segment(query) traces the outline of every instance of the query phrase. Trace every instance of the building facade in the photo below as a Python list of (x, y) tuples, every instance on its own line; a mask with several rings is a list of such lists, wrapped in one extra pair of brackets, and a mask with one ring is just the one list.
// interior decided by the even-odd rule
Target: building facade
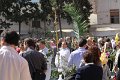
[[(27, 25), (25, 22), (22, 22), (21, 25), (21, 32), (20, 33), (23, 38), (26, 37), (40, 38), (49, 37), (47, 36), (51, 37), (54, 37), (55, 36), (55, 32), (56, 30), (54, 26), (54, 22), (48, 23), (50, 22), (43, 23), (45, 22), (39, 21), (29, 21)], [(73, 29), (72, 23), (70, 26), (65, 19), (61, 19), (61, 23), (62, 29), (63, 37), (66, 36), (73, 36), (74, 35), (73, 32), (72, 27)], [(6, 28), (1, 28), (2, 30), (7, 31), (17, 31), (19, 34), (19, 24), (14, 22), (12, 22), (5, 20), (5, 18), (4, 17), (0, 17), (0, 20), (7, 22), (5, 23), (10, 23), (14, 25), (10, 25), (10, 28), (4, 29)], [(58, 36), (60, 36), (59, 31), (60, 33), (59, 25), (57, 25), (57, 28)], [(49, 33), (47, 34), (45, 36), (45, 33)]]
[(120, 22), (120, 15), (119, 17), (120, 13), (119, 14), (120, 10), (120, 0), (96, 0), (97, 10), (98, 20), (98, 24), (119, 24)]
[(93, 35), (98, 36), (113, 36), (120, 31), (120, 7), (119, 3), (120, 5), (120, 0), (94, 0), (95, 4), (94, 4), (96, 8), (92, 8), (95, 9), (94, 12), (96, 9), (97, 20), (97, 24), (91, 25), (91, 27), (90, 31)]
[[(92, 35), (95, 36), (108, 36), (110, 37), (115, 36), (116, 33), (120, 32), (120, 0), (89, 0), (92, 5), (93, 9), (93, 14), (91, 14), (90, 18), (90, 22), (91, 26), (90, 30), (89, 30)], [(27, 26), (24, 22), (23, 22), (21, 26), (21, 34), (25, 36), (26, 34), (26, 36), (37, 37), (44, 37), (45, 30), (46, 31), (50, 31), (54, 32), (55, 30), (54, 24), (53, 23), (55, 22), (51, 22), (51, 24), (48, 24), (48, 22), (45, 26), (44, 22), (40, 22), (39, 26), (37, 28), (33, 26), (32, 25), (32, 21), (30, 21)], [(63, 32), (63, 36), (71, 36), (75, 35), (73, 33), (73, 24), (69, 25), (66, 20), (62, 19), (61, 20), (61, 24)], [(19, 27), (18, 23), (13, 23), (9, 29), (10, 30), (14, 30), (18, 32), (19, 32)], [(59, 31), (59, 25), (58, 27), (58, 33)], [(5, 19), (3, 18), (2, 18), (3, 20)]]

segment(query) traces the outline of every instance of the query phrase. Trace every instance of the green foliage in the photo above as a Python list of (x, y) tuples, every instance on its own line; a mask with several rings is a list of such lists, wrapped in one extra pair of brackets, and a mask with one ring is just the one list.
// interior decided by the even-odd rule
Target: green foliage
[(42, 12), (40, 16), (40, 19), (43, 21), (49, 21), (50, 19), (50, 15), (52, 12), (52, 6), (49, 0), (40, 0), (40, 1)]
[(56, 0), (50, 0), (50, 5), (51, 3), (52, 7), (57, 7), (57, 3)]
[[(15, 0), (0, 0), (0, 13), (3, 11), (5, 11), (10, 7), (11, 7), (12, 4), (10, 4), (17, 1)], [(2, 14), (0, 14), (0, 15), (1, 15)]]
[(68, 80), (70, 80), (68, 79), (72, 77), (70, 76), (76, 73), (76, 68), (73, 64), (73, 67), (66, 71), (65, 79)]
[(83, 15), (78, 11), (74, 5), (75, 4), (65, 4), (64, 9), (68, 14), (69, 12), (70, 17), (71, 16), (73, 23), (74, 27), (73, 27), (75, 34), (78, 39), (81, 37), (79, 36), (82, 36), (87, 30), (88, 23), (87, 23), (85, 19), (83, 22), (84, 15)]
[(57, 68), (54, 68), (51, 72), (51, 78), (53, 79), (57, 79), (58, 78), (61, 73), (63, 77), (63, 72), (65, 73), (65, 77), (64, 75), (65, 80), (67, 80), (71, 78), (71, 74), (72, 75), (76, 73), (76, 67), (74, 66), (66, 69), (63, 70), (65, 71), (62, 72), (58, 72)]
[(56, 78), (57, 79), (58, 78), (60, 73), (59, 73), (57, 69), (55, 69), (51, 71), (51, 77), (52, 79)]
[(113, 51), (111, 52), (110, 53), (110, 54), (108, 58), (109, 60), (114, 61), (115, 60), (116, 52), (117, 51)]
[[(8, 18), (6, 19), (11, 19), (11, 20), (16, 22), (20, 21), (18, 22), (26, 21), (26, 22), (31, 19), (34, 18), (43, 20), (47, 20), (46, 21), (51, 19), (51, 22), (53, 18), (54, 20), (54, 12), (52, 10), (53, 7), (56, 7), (58, 10), (57, 11), (60, 15), (62, 18), (67, 19), (68, 23), (72, 23), (72, 19), (71, 19), (70, 15), (63, 10), (64, 8), (65, 3), (74, 3), (78, 12), (81, 12), (81, 14), (85, 14), (83, 19), (84, 20), (82, 21), (87, 20), (87, 22), (89, 21), (88, 17), (90, 16), (92, 7), (91, 6), (91, 5), (88, 0), (40, 0), (41, 8), (42, 12), (36, 7), (39, 6), (35, 3), (31, 3), (30, 1), (32, 0), (0, 0), (0, 14), (4, 15), (4, 16)], [(26, 6), (29, 5), (32, 7), (35, 7), (36, 9), (36, 11), (32, 11), (32, 13), (28, 13), (26, 12), (27, 10), (22, 11), (24, 12), (24, 15), (20, 15), (19, 12), (20, 14), (20, 9), (21, 8)], [(16, 3), (20, 5), (20, 7), (19, 9), (19, 7), (18, 6), (13, 8), (14, 14), (8, 11), (10, 10), (7, 10), (13, 6), (13, 3)], [(50, 15), (50, 17), (48, 20), (48, 15)]]
[[(58, 13), (62, 16), (60, 17), (66, 19), (68, 23), (72, 23), (72, 20), (70, 15), (64, 11), (64, 6), (67, 4), (74, 4), (74, 5), (79, 13), (80, 11), (82, 15), (83, 13), (84, 15), (85, 16), (81, 19), (84, 21), (85, 19), (88, 23), (89, 21), (89, 19), (88, 18), (92, 12), (92, 6), (88, 0), (50, 0), (50, 4), (51, 2), (52, 7), (56, 7), (58, 9)], [(65, 3), (66, 3), (66, 4), (65, 5)]]
[(89, 23), (89, 19), (88, 19), (90, 15), (92, 12), (92, 6), (89, 1), (90, 0), (74, 0), (74, 2), (76, 9), (80, 12), (82, 12), (80, 13), (84, 15), (85, 16), (81, 19), (84, 20), (82, 21), (87, 20), (85, 21)]
[(0, 0), (0, 12), (2, 16), (3, 16), (8, 20), (10, 20), (16, 22), (21, 22), (25, 21), (26, 22), (32, 19), (39, 20), (39, 19), (44, 20), (46, 20), (47, 16), (49, 15), (47, 14), (50, 14), (52, 10), (51, 4), (50, 4), (49, 0), (41, 0), (40, 3), (32, 3), (31, 0)]
[(9, 3), (9, 7), (8, 5), (4, 6), (3, 7), (2, 5), (3, 9), (6, 9), (1, 11), (2, 12), (0, 12), (2, 16), (6, 18), (8, 20), (15, 22), (19, 22), (20, 23), (24, 21), (26, 22), (32, 19), (33, 18), (34, 18), (39, 15), (40, 12), (41, 14), (41, 10), (39, 9), (39, 5), (36, 3), (29, 2), (29, 0), (17, 0), (19, 1)]
[(47, 19), (48, 14), (50, 14), (50, 10), (52, 10), (50, 6), (50, 4), (48, 0), (41, 0), (39, 4), (39, 1), (38, 3), (34, 3), (30, 1), (32, 0), (0, 0), (0, 16), (1, 14), (4, 18), (5, 17), (6, 20), (11, 20), (9, 21), (19, 23), (19, 35), (21, 31), (21, 23), (24, 22), (27, 24), (29, 21), (34, 19), (35, 20), (42, 20), (46, 21)]
[(45, 55), (48, 57), (49, 57), (53, 55), (54, 54), (53, 50), (50, 50), (49, 48), (48, 52), (49, 53)]

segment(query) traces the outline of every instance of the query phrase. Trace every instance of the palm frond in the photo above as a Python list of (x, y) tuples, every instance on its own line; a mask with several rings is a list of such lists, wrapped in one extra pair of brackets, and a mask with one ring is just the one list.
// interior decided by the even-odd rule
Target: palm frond
[(83, 22), (84, 15), (79, 12), (76, 8), (73, 3), (71, 4), (65, 4), (64, 8), (64, 12), (65, 10), (71, 17), (73, 21), (73, 25), (74, 27), (73, 28), (75, 35), (78, 39), (79, 41), (80, 36), (82, 36), (87, 30), (88, 23), (87, 23), (85, 19)]

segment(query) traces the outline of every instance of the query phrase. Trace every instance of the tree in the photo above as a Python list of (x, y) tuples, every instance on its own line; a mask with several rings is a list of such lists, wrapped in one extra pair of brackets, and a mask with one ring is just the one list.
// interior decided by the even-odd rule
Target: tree
[(55, 26), (56, 26), (56, 31), (57, 29), (57, 27), (56, 23), (60, 24), (59, 25), (60, 33), (60, 37), (62, 37), (62, 30), (61, 23), (61, 19), (60, 15), (61, 17), (59, 2), (58, 4), (58, 0), (50, 0), (53, 10), (52, 11), (51, 17), (53, 18)]
[(89, 17), (92, 12), (92, 6), (89, 1), (90, 0), (74, 0), (74, 4), (75, 4), (77, 10), (82, 14), (84, 14), (84, 16), (82, 20), (84, 21), (85, 19), (89, 24)]
[(40, 13), (41, 17), (40, 20), (44, 22), (44, 32), (46, 38), (47, 32), (47, 22), (51, 22), (50, 19), (50, 15), (52, 12), (52, 5), (51, 5), (49, 0), (40, 0), (41, 7), (42, 11), (41, 15)]
[(89, 17), (92, 12), (92, 10), (91, 12), (92, 6), (88, 0), (50, 0), (53, 7), (56, 7), (57, 11), (56, 9), (57, 13), (58, 17), (57, 15), (58, 19), (58, 20), (60, 27), (59, 25), (61, 31), (61, 27), (60, 23), (61, 25), (60, 20), (61, 18), (66, 19), (69, 24), (73, 22), (71, 17), (69, 13), (65, 11), (64, 12), (64, 8), (65, 4), (71, 4), (71, 3), (75, 4), (75, 6), (78, 12), (78, 14), (84, 15), (84, 18), (83, 16), (82, 21), (85, 21), (85, 19), (88, 24), (89, 22)]
[(0, 14), (2, 12), (3, 14), (5, 10), (6, 11), (9, 7), (11, 7), (12, 4), (10, 4), (17, 1), (15, 0), (0, 0)]
[(84, 14), (85, 14), (83, 20), (83, 21), (86, 20), (89, 24), (89, 20), (88, 17), (90, 16), (92, 7), (91, 6), (91, 5), (88, 0), (40, 0), (40, 3), (39, 4), (30, 2), (32, 0), (0, 0), (0, 15), (4, 16), (7, 20), (13, 21), (19, 23), (19, 34), (21, 29), (21, 24), (22, 22), (26, 22), (27, 24), (28, 20), (34, 19), (37, 20), (41, 19), (40, 20), (44, 21), (45, 25), (46, 23), (46, 21), (52, 22), (55, 18), (54, 14), (55, 14), (52, 9), (52, 7), (56, 6), (57, 10), (57, 14), (59, 25), (61, 25), (60, 21), (60, 17), (61, 18), (67, 19), (68, 23), (72, 23), (72, 19), (70, 15), (62, 9), (64, 9), (65, 2), (66, 3), (74, 3), (79, 13)]
[(87, 30), (87, 28), (88, 24), (86, 20), (83, 21), (84, 15), (79, 12), (77, 8), (76, 10), (75, 4), (65, 4), (64, 11), (67, 11), (65, 12), (69, 13), (70, 17), (71, 16), (73, 23), (74, 26), (73, 29), (76, 37), (79, 41), (80, 36), (82, 36)]
[(56, 6), (58, 6), (59, 13), (61, 17), (62, 18), (67, 19), (68, 23), (72, 23), (72, 20), (70, 16), (67, 12), (64, 11), (64, 8), (65, 4), (71, 4), (71, 3), (75, 4), (75, 6), (79, 13), (84, 14), (83, 22), (85, 19), (89, 24), (89, 17), (92, 12), (92, 6), (89, 1), (90, 0), (51, 0), (52, 3), (57, 4)]
[[(41, 9), (39, 5), (40, 4), (30, 2), (30, 0), (1, 0), (1, 3), (0, 3), (1, 7), (0, 10), (1, 15), (7, 19), (8, 20), (9, 20), (13, 22), (19, 23), (19, 35), (21, 32), (21, 23), (24, 22), (28, 23), (28, 21), (32, 19), (37, 17), (38, 19), (41, 12)], [(2, 5), (1, 4), (5, 4), (6, 5)]]

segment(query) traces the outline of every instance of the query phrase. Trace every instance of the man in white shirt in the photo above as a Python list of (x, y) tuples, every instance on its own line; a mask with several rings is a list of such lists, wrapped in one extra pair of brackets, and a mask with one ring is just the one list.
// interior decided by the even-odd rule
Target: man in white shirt
[[(67, 46), (67, 42), (63, 41), (61, 47), (61, 48), (57, 55), (56, 54), (55, 63), (56, 67), (58, 67), (58, 72), (62, 72), (62, 73), (65, 77), (65, 72), (64, 71), (68, 69), (67, 64), (68, 66), (68, 59), (70, 55), (70, 51), (68, 47)], [(61, 75), (59, 75), (59, 79), (57, 80), (60, 80)]]
[(2, 48), (1, 46), (0, 53), (0, 80), (32, 80), (30, 74), (28, 64), (26, 60), (20, 56), (18, 54), (16, 50), (15, 49), (15, 48), (18, 44), (18, 42), (20, 38), (18, 34), (14, 31), (10, 32), (9, 32), (5, 34), (1, 42)]

